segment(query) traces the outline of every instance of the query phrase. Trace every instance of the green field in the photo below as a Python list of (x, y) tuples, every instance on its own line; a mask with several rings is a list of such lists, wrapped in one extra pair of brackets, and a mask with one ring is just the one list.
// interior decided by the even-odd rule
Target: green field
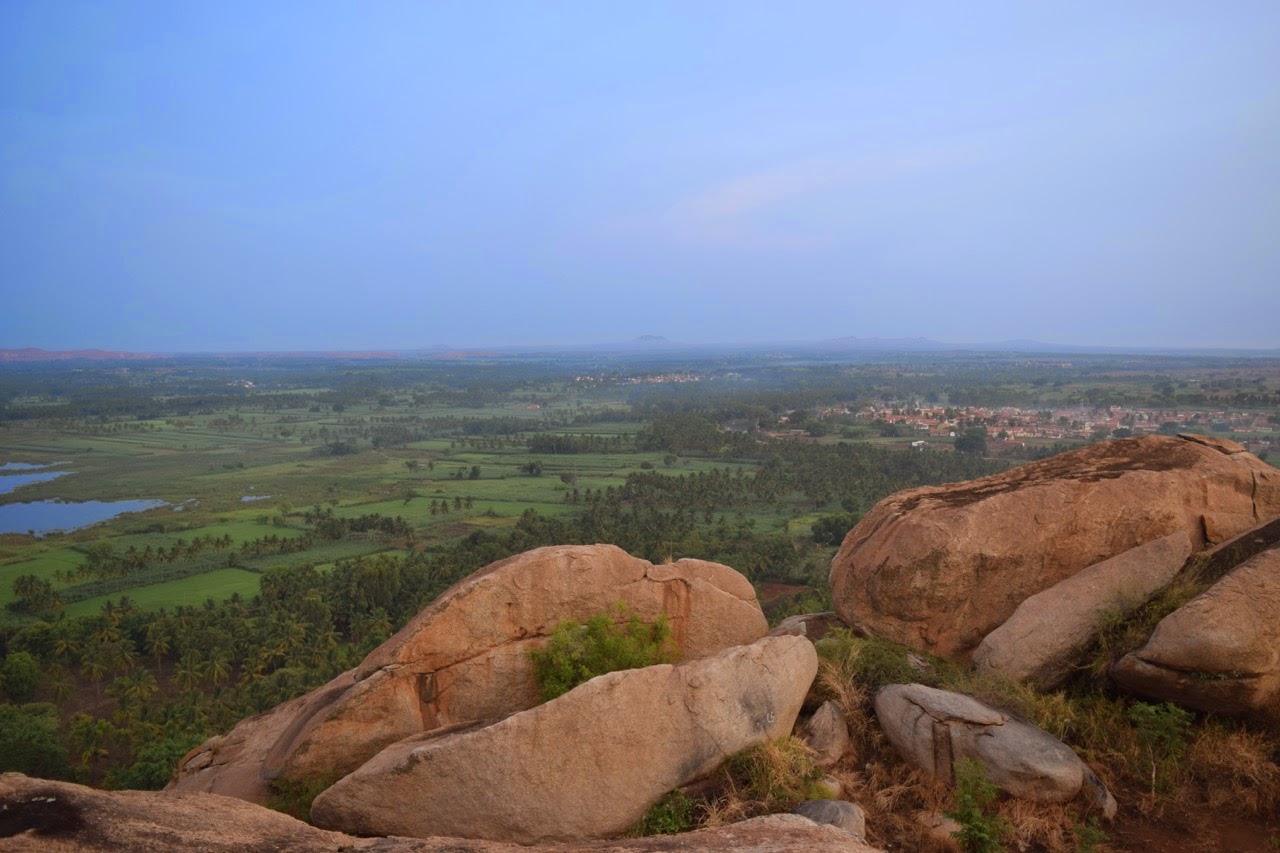
[[(767, 453), (742, 458), (710, 452), (639, 451), (635, 443), (657, 410), (643, 408), (656, 400), (680, 399), (702, 406), (692, 387), (629, 386), (615, 381), (628, 372), (665, 372), (671, 365), (646, 368), (591, 356), (559, 366), (551, 360), (362, 366), (336, 364), (280, 366), (226, 362), (192, 367), (181, 376), (198, 391), (173, 390), (172, 370), (135, 368), (129, 375), (130, 388), (154, 388), (157, 412), (52, 418), (59, 401), (45, 394), (39, 380), (12, 375), (10, 406), (25, 407), (29, 417), (4, 422), (0, 450), (4, 459), (33, 462), (63, 460), (74, 474), (23, 488), (6, 500), (162, 499), (182, 509), (161, 508), (41, 541), (12, 535), (0, 542), (0, 605), (12, 601), (12, 578), (25, 574), (59, 585), (54, 573), (76, 569), (94, 543), (108, 543), (115, 552), (164, 550), (196, 539), (231, 537), (231, 547), (143, 567), (115, 586), (146, 608), (186, 591), (195, 599), (217, 593), (219, 579), (256, 574), (278, 566), (323, 565), (380, 551), (433, 548), (477, 532), (496, 535), (511, 529), (530, 508), (545, 517), (571, 520), (582, 513), (587, 495), (621, 488), (633, 473), (678, 477), (725, 471), (756, 475)], [(959, 358), (951, 365), (830, 369), (822, 364), (774, 366), (768, 356), (754, 363), (707, 362), (679, 368), (724, 375), (705, 408), (720, 406), (736, 430), (787, 415), (786, 396), (803, 397), (823, 384), (855, 407), (857, 399), (916, 394), (942, 400), (961, 392), (1013, 399), (1028, 407), (1139, 398), (1171, 383), (1195, 403), (1211, 388), (1223, 399), (1240, 387), (1280, 395), (1280, 369), (1256, 371), (1158, 363), (1097, 367), (1028, 366), (1015, 358), (994, 369), (989, 358)], [(682, 511), (704, 528), (725, 519), (750, 526), (759, 534), (782, 533), (803, 544), (816, 520), (842, 510), (840, 494), (859, 490), (853, 477), (814, 498), (796, 483), (767, 499), (694, 501)], [(318, 506), (345, 520), (374, 514), (406, 521), (411, 535), (361, 534), (291, 552), (276, 544), (261, 554), (240, 554), (256, 540), (294, 540), (311, 534), (304, 514)], [(911, 437), (889, 435), (846, 417), (811, 445), (835, 449), (850, 436), (869, 447), (908, 452)], [(621, 446), (560, 454), (530, 452), (527, 442), (534, 434), (621, 442)], [(252, 377), (256, 389), (227, 395), (231, 381)], [(927, 452), (947, 456), (952, 440), (934, 437)], [(118, 375), (103, 369), (86, 383), (112, 386)], [(73, 603), (74, 613), (84, 613), (96, 596)], [(578, 373), (615, 379), (578, 383)], [(1048, 448), (1052, 441), (1030, 442), (1031, 448)], [(186, 573), (180, 580), (148, 578)], [(861, 368), (876, 380), (858, 379)]]
[[(222, 569), (185, 579), (155, 584), (131, 590), (126, 594), (136, 605), (145, 610), (171, 609), (179, 605), (197, 604), (209, 598), (220, 601), (228, 599), (236, 594), (249, 599), (259, 592), (259, 575), (252, 572), (236, 569)], [(110, 599), (115, 599), (119, 596), (104, 596), (75, 603), (66, 608), (66, 616), (73, 617), (87, 615), (97, 612)]]

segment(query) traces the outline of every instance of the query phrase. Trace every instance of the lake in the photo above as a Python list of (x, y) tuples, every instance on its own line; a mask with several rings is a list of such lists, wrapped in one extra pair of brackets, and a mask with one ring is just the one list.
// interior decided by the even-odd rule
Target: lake
[(167, 505), (163, 500), (139, 500), (64, 502), (56, 500), (48, 500), (0, 505), (0, 533), (25, 533), (29, 530), (41, 535), (56, 531), (70, 531), (111, 519), (128, 512), (136, 512)]

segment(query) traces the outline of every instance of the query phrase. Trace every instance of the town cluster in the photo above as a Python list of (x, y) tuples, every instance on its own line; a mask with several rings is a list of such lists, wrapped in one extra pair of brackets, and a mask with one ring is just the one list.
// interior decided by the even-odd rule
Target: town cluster
[(859, 423), (885, 422), (906, 427), (919, 437), (954, 437), (958, 430), (979, 425), (985, 427), (990, 439), (1015, 442), (1031, 439), (1064, 440), (1174, 432), (1193, 429), (1233, 435), (1252, 449), (1261, 449), (1274, 445), (1280, 437), (1280, 427), (1274, 414), (1265, 412), (1125, 407), (1121, 406), (1031, 410), (1014, 407), (961, 407), (918, 405), (906, 401), (867, 406), (858, 410), (823, 410), (819, 415), (852, 414)]

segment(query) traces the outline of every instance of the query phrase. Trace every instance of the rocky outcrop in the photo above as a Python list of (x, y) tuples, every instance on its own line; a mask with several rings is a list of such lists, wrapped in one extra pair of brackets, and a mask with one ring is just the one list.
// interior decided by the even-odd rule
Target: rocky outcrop
[(675, 836), (528, 847), (497, 842), (449, 838), (360, 838), (318, 829), (287, 816), (241, 800), (215, 795), (130, 791), (106, 792), (71, 784), (35, 779), (12, 773), (0, 776), (0, 848), (17, 853), (81, 853), (87, 851), (158, 853), (180, 850), (192, 853), (244, 853), (251, 850), (278, 853), (334, 853), (341, 851), (368, 851), (372, 853), (568, 853), (660, 853), (734, 850), (746, 853), (791, 853), (802, 850), (818, 853), (876, 853), (875, 849), (830, 826), (821, 826), (796, 815), (775, 815)]
[(1040, 729), (1016, 719), (970, 697), (917, 684), (900, 684), (883, 687), (873, 700), (877, 719), (888, 740), (905, 760), (922, 771), (950, 785), (955, 763), (967, 758), (981, 762), (988, 780), (1014, 797), (1042, 802), (1068, 802), (1081, 793), (1099, 806), (1107, 817), (1115, 815), (1116, 803), (1094, 772), (1065, 744)]
[(1185, 532), (1179, 531), (1089, 567), (1022, 602), (1007, 621), (984, 638), (972, 657), (977, 672), (993, 672), (1032, 683), (1044, 691), (1058, 686), (1069, 676), (1080, 655), (1106, 619), (1125, 616), (1146, 602), (1179, 572), (1191, 551), (1191, 541)]
[(729, 567), (696, 559), (655, 566), (610, 545), (543, 547), (487, 566), (453, 586), (354, 669), (312, 693), (241, 723), (226, 736), (209, 741), (182, 761), (173, 790), (219, 793), (265, 803), (270, 780), (328, 780), (350, 773), (381, 749), (408, 736), (464, 722), (496, 720), (537, 703), (528, 651), (540, 645), (562, 619), (587, 620), (621, 601), (648, 622), (665, 613), (684, 659), (695, 658), (761, 638), (768, 628), (749, 581)]
[(983, 638), (1009, 618), (1020, 603), (1084, 569), (1143, 544), (1182, 530), (1196, 547), (1240, 533), (1280, 513), (1280, 472), (1230, 442), (1200, 437), (1148, 436), (1104, 442), (975, 481), (903, 491), (883, 500), (850, 531), (832, 564), (831, 587), (839, 617), (898, 641), (958, 660), (967, 657)]
[(1280, 548), (1273, 548), (1243, 562), (1211, 587), (1161, 621), (1144, 647), (1122, 658), (1112, 669), (1112, 678), (1131, 692), (1205, 711), (1280, 720)]
[(789, 734), (818, 667), (812, 643), (800, 637), (770, 637), (679, 666), (663, 665), (602, 675), (550, 702), (485, 727), (442, 735), (418, 735), (388, 748), (324, 792), (313, 802), (311, 816), (316, 825), (358, 834), (447, 835), (524, 843), (606, 837), (626, 831), (664, 794), (717, 768), (727, 757), (769, 739)]

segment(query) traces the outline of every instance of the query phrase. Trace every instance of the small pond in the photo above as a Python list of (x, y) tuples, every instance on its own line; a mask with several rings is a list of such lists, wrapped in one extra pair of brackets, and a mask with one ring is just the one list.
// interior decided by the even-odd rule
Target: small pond
[(69, 471), (37, 471), (26, 473), (0, 473), (0, 495), (11, 493), (17, 488), (34, 483), (47, 481), (75, 472)]
[(165, 501), (151, 500), (63, 502), (58, 499), (0, 505), (0, 533), (25, 533), (30, 530), (40, 535), (56, 531), (67, 531), (74, 530), (114, 518), (124, 513), (141, 511), (167, 505)]

